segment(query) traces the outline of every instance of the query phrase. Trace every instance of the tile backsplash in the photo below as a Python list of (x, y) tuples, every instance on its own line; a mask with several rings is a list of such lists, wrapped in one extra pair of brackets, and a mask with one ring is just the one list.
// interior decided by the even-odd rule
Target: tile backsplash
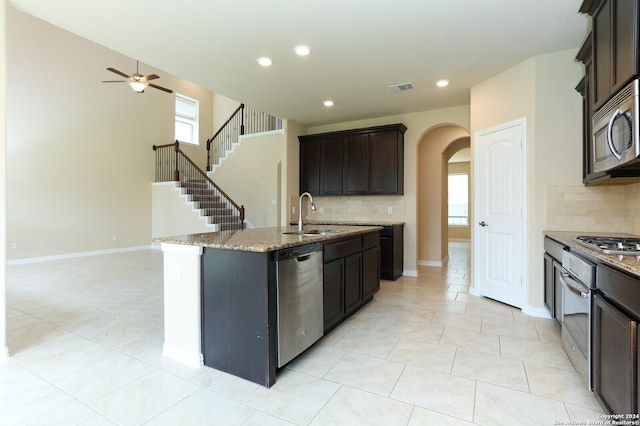
[[(403, 196), (342, 196), (330, 197), (314, 196), (313, 198), (317, 209), (316, 212), (309, 212), (307, 208), (308, 203), (305, 199), (303, 203), (303, 214), (308, 214), (309, 220), (314, 221), (320, 221), (325, 220), (329, 221), (342, 220), (365, 221), (399, 221), (401, 222), (405, 220), (405, 205)], [(298, 197), (291, 197), (290, 202), (290, 220), (296, 222), (298, 218)], [(292, 207), (296, 209), (294, 214)]]
[(622, 232), (633, 234), (640, 234), (640, 219), (637, 213), (640, 206), (640, 183), (630, 185), (594, 186), (589, 187), (581, 185), (571, 186), (548, 186), (546, 193), (547, 214), (546, 221), (546, 229), (560, 231)]

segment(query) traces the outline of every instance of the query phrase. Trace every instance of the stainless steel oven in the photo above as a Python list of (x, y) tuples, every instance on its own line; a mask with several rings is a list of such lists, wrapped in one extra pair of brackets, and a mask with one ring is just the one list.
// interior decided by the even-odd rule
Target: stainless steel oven
[(592, 292), (595, 288), (595, 265), (589, 261), (572, 252), (563, 251), (561, 280), (563, 289), (562, 330), (562, 338), (563, 346), (575, 368), (589, 389), (593, 390), (591, 361), (592, 355), (591, 343), (592, 323), (591, 319), (592, 303)]

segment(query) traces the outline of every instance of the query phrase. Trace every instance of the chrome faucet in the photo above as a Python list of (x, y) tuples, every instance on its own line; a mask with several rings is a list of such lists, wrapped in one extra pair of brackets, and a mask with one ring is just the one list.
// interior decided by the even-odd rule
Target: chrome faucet
[(305, 192), (300, 195), (299, 200), (299, 209), (298, 228), (298, 232), (301, 233), (303, 232), (302, 206), (302, 199), (307, 195), (310, 201), (310, 205), (311, 211), (316, 211), (316, 208), (312, 197), (310, 193), (309, 192)]

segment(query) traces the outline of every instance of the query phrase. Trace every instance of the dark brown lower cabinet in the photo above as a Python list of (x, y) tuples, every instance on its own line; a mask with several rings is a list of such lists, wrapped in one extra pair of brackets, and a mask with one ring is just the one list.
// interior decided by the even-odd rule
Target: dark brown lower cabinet
[(638, 413), (638, 323), (623, 312), (611, 304), (601, 294), (595, 294), (594, 299), (593, 311), (594, 325), (593, 347), (594, 351), (593, 368), (594, 373), (593, 382), (596, 397), (606, 410), (613, 414), (625, 414)]
[(352, 313), (359, 306), (362, 299), (362, 253), (358, 252), (348, 256), (345, 259), (345, 315)]
[(380, 249), (381, 253), (380, 268), (380, 278), (388, 280), (395, 280), (403, 275), (403, 224), (386, 226), (380, 232)]
[(379, 288), (379, 232), (372, 232), (361, 237), (349, 238), (324, 245), (323, 291), (324, 315), (324, 326), (325, 332), (333, 328), (370, 300)]
[(380, 288), (380, 270), (379, 266), (380, 260), (380, 248), (377, 246), (363, 250), (363, 265), (362, 288), (362, 293), (363, 300), (367, 300), (372, 297)]
[(329, 329), (336, 325), (344, 316), (344, 258), (340, 258), (324, 264), (323, 271), (323, 295), (324, 329)]

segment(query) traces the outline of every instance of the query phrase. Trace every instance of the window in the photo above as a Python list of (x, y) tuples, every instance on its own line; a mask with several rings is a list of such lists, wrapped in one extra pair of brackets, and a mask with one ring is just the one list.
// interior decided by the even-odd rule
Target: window
[(448, 174), (448, 224), (451, 226), (468, 226), (468, 174)]
[(199, 108), (199, 101), (180, 94), (176, 93), (175, 116), (175, 140), (182, 142), (194, 144), (199, 144), (199, 134), (198, 136), (199, 122), (198, 114)]

